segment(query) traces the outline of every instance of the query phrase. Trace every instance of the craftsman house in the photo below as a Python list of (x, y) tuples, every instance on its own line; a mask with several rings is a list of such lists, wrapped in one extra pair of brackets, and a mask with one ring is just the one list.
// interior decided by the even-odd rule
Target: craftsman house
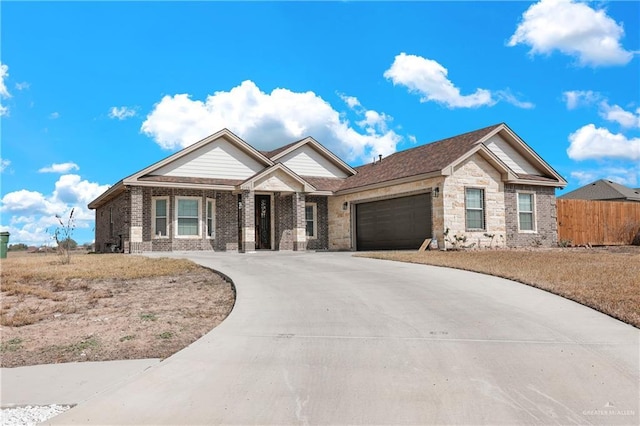
[(441, 249), (454, 234), (467, 236), (467, 241), (481, 245), (524, 246), (532, 244), (555, 245), (557, 229), (555, 189), (564, 187), (567, 182), (505, 124), (499, 124), (393, 154), (356, 168), (351, 167), (310, 136), (269, 152), (260, 152), (228, 130), (224, 129), (118, 182), (88, 205), (96, 211), (96, 250), (129, 252), (203, 250), (251, 252), (255, 250), (360, 250), (417, 249), (428, 238), (435, 237)]

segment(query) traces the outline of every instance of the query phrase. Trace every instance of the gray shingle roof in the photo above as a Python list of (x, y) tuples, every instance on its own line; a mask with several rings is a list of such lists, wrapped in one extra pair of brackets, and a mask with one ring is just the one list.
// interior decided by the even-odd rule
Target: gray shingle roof
[(557, 198), (564, 199), (606, 200), (617, 201), (640, 201), (640, 190), (630, 188), (609, 180), (602, 179), (586, 185), (568, 193), (560, 196)]

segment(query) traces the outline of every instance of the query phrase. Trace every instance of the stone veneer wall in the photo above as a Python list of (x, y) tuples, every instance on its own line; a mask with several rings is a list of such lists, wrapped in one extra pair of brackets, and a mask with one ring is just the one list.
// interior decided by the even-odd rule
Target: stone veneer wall
[[(349, 194), (328, 197), (328, 250), (353, 250), (352, 235), (352, 219), (355, 215), (354, 203), (379, 200), (401, 195), (412, 195), (420, 193), (430, 192), (435, 187), (440, 187), (440, 194), (442, 194), (443, 177), (436, 177), (408, 183), (393, 185), (381, 188), (365, 190)], [(437, 198), (432, 198), (432, 229), (441, 242), (444, 230), (443, 213), (443, 200), (442, 195)], [(343, 210), (343, 204), (347, 202), (347, 209)]]
[[(456, 167), (452, 175), (446, 177), (443, 190), (443, 200), (445, 208), (444, 225), (450, 229), (450, 236), (456, 235), (464, 235), (468, 238), (466, 244), (476, 243), (476, 247), (487, 247), (490, 243), (494, 246), (504, 246), (506, 237), (504, 185), (499, 172), (477, 153)], [(465, 211), (465, 191), (467, 187), (484, 189), (485, 195), (485, 229), (480, 231), (466, 230)], [(483, 234), (495, 234), (493, 241)], [(439, 238), (439, 245), (444, 242)]]
[[(552, 247), (557, 245), (557, 212), (555, 192), (555, 188), (523, 185), (505, 184), (505, 200), (507, 245), (511, 247), (536, 246)], [(517, 196), (518, 191), (532, 192), (535, 193), (535, 209), (534, 218), (536, 225), (536, 232), (519, 232), (518, 225)]]
[[(123, 245), (129, 237), (130, 207), (130, 196), (129, 192), (124, 192), (95, 210), (95, 248), (96, 252), (111, 252), (111, 245), (115, 246), (121, 243), (119, 235), (122, 235), (122, 239)], [(110, 218), (110, 212), (113, 219), (113, 225), (111, 225)]]

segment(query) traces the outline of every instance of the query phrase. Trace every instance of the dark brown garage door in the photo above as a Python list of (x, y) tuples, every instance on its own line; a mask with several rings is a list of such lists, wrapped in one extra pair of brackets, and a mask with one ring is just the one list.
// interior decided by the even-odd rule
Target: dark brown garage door
[(429, 193), (417, 195), (358, 204), (356, 206), (356, 228), (357, 250), (364, 250), (418, 249), (424, 240), (432, 235), (431, 220), (431, 198)]

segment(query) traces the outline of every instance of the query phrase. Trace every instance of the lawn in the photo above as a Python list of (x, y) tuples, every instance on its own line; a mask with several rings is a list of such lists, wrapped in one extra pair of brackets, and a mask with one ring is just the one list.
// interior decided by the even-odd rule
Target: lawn
[(634, 326), (640, 328), (640, 247), (618, 247), (586, 249), (582, 248), (513, 250), (476, 250), (409, 252), (405, 251), (360, 253), (358, 256), (448, 267), (484, 273), (513, 280), (545, 290), (590, 307)]
[(61, 258), (54, 254), (11, 254), (0, 262), (2, 277), (1, 283), (0, 320), (1, 342), (0, 347), (1, 367), (11, 367), (49, 363), (146, 358), (164, 358), (187, 346), (220, 323), (230, 312), (235, 301), (234, 287), (216, 273), (186, 260), (172, 259), (156, 259), (120, 254), (73, 254), (70, 264), (61, 264)]

